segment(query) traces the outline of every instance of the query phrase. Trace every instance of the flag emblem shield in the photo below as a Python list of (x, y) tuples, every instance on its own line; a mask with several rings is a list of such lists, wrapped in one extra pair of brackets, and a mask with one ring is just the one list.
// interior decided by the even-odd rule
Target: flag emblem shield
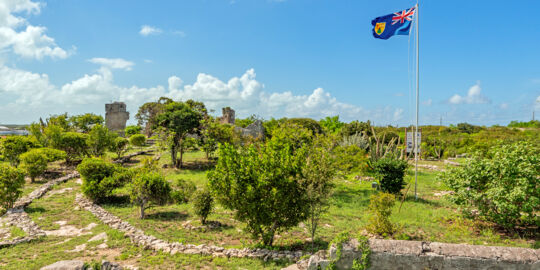
[(378, 22), (380, 23), (376, 23), (375, 28), (375, 32), (379, 35), (380, 35), (384, 32), (386, 24), (385, 22)]

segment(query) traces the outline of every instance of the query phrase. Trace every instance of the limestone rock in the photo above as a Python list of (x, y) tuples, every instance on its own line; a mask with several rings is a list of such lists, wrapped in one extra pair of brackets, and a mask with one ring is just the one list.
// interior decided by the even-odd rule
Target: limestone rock
[(41, 268), (41, 270), (83, 270), (84, 268), (84, 262), (77, 260), (67, 260), (65, 261), (59, 261), (53, 264)]

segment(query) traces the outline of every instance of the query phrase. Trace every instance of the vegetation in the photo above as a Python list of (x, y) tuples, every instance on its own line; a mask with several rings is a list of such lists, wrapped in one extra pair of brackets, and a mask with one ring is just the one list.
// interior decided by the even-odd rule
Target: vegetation
[(382, 191), (393, 194), (399, 194), (405, 185), (404, 176), (408, 165), (407, 161), (389, 157), (387, 157), (378, 160), (372, 164), (373, 170), (379, 178), (379, 184)]
[(22, 189), (24, 185), (24, 173), (20, 170), (9, 165), (0, 163), (0, 206), (5, 210), (13, 207), (13, 203), (18, 199), (22, 192)]
[(121, 137), (117, 137), (113, 139), (109, 147), (109, 150), (117, 154), (117, 158), (120, 158), (127, 150), (129, 144), (129, 140), (125, 138)]
[(196, 190), (196, 187), (194, 183), (190, 181), (185, 180), (181, 178), (178, 178), (176, 184), (177, 188), (171, 193), (172, 198), (176, 203), (180, 204), (189, 202), (193, 194)]
[(138, 134), (140, 134), (142, 130), (142, 127), (140, 126), (131, 125), (126, 127), (124, 133), (125, 131), (125, 136), (129, 138), (130, 137), (133, 135)]
[(101, 201), (106, 198), (111, 196), (113, 190), (123, 185), (122, 177), (126, 176), (123, 169), (113, 164), (98, 158), (86, 158), (77, 166), (77, 170), (81, 175), (83, 180), (82, 189), (83, 192), (86, 196), (95, 201)]
[(455, 203), (463, 207), (467, 214), (471, 215), (471, 210), (477, 210), (480, 217), (484, 219), (495, 223), (507, 229), (514, 229), (519, 226), (540, 226), (540, 218), (537, 214), (540, 210), (540, 191), (539, 186), (540, 164), (540, 148), (524, 141), (510, 145), (502, 145), (491, 149), (485, 157), (477, 155), (470, 159), (465, 166), (451, 169), (441, 175), (441, 179), (455, 192), (452, 198)]
[(129, 140), (132, 145), (137, 147), (141, 147), (145, 145), (146, 141), (146, 136), (142, 134), (134, 134), (136, 135), (132, 135)]
[(171, 188), (168, 182), (164, 179), (162, 175), (156, 172), (148, 172), (143, 170), (135, 175), (132, 182), (129, 186), (131, 200), (140, 207), (140, 218), (145, 219), (145, 210), (149, 205), (150, 202), (158, 205), (162, 205), (169, 201), (169, 199)]
[(195, 213), (200, 219), (202, 224), (206, 224), (206, 221), (208, 216), (211, 212), (213, 208), (213, 198), (211, 193), (206, 189), (199, 189), (201, 190), (197, 190), (193, 196), (193, 205)]
[(0, 152), (5, 160), (9, 162), (12, 166), (16, 166), (20, 163), (19, 155), (26, 152), (30, 149), (38, 146), (37, 141), (31, 139), (31, 138), (20, 136), (8, 136), (0, 140)]
[(103, 117), (99, 115), (97, 115), (90, 113), (85, 113), (87, 114), (73, 116), (69, 118), (69, 122), (74, 129), (82, 131), (84, 133), (88, 133), (94, 125), (103, 125), (104, 121)]
[(47, 168), (48, 161), (47, 156), (43, 153), (39, 151), (30, 151), (25, 153), (21, 154), (20, 158), (22, 161), (20, 168), (31, 178), (31, 182), (34, 182), (35, 178), (43, 174)]
[(390, 220), (390, 216), (392, 213), (392, 208), (395, 202), (395, 198), (394, 195), (387, 193), (379, 193), (373, 195), (370, 197), (369, 212), (371, 215), (368, 222), (367, 227), (369, 232), (384, 236), (390, 235), (394, 233), (395, 227)]

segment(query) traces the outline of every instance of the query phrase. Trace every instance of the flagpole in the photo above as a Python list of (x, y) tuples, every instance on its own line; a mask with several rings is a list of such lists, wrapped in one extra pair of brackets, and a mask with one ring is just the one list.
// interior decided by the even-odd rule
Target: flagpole
[(415, 200), (419, 199), (418, 198), (417, 191), (418, 166), (418, 153), (419, 149), (418, 140), (417, 136), (418, 136), (419, 111), (419, 1), (417, 1), (416, 10), (416, 125), (415, 130), (414, 139), (415, 163)]

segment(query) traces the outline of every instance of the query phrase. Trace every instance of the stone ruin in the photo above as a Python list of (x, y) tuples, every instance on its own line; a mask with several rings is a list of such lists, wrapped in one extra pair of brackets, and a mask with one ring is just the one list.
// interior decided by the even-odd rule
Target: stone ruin
[(122, 102), (114, 102), (110, 104), (105, 104), (105, 108), (106, 112), (105, 117), (106, 125), (109, 130), (119, 132), (117, 133), (123, 134), (124, 130), (126, 126), (126, 123), (129, 118), (129, 112), (126, 111), (126, 104)]
[(235, 112), (232, 108), (228, 107), (224, 107), (226, 108), (222, 108), (222, 117), (220, 117), (220, 122), (223, 124), (229, 124), (234, 125), (235, 123)]
[[(250, 136), (256, 138), (264, 139), (264, 128), (261, 120), (257, 120), (245, 128), (239, 127), (235, 127), (235, 130), (240, 133), (244, 136)], [(235, 125), (235, 112), (231, 107), (222, 108), (222, 115), (219, 119), (221, 124), (228, 124)]]

